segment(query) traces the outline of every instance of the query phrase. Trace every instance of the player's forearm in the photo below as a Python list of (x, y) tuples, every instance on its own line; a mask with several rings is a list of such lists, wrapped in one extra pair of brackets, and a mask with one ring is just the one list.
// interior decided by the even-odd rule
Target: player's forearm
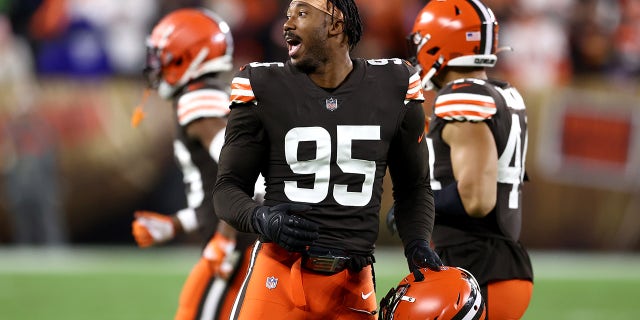
[(219, 176), (214, 190), (213, 197), (214, 205), (217, 216), (237, 230), (243, 232), (255, 232), (251, 219), (253, 212), (259, 205), (253, 200), (229, 178), (225, 176)]
[(409, 243), (418, 239), (429, 240), (433, 229), (434, 217), (434, 207), (432, 195), (430, 188), (419, 188), (411, 191), (407, 190), (401, 192), (408, 192), (403, 196), (398, 195), (395, 200), (396, 224), (400, 238), (405, 246)]
[(218, 175), (213, 194), (215, 211), (218, 217), (239, 231), (246, 232), (255, 232), (252, 223), (252, 214), (259, 203), (252, 199), (256, 180), (260, 173), (261, 158), (263, 160), (264, 143), (255, 137), (260, 136), (261, 124), (259, 120), (253, 113), (250, 108), (237, 106), (231, 112), (226, 130), (224, 146), (221, 150), (218, 167)]
[(430, 185), (429, 169), (428, 165), (429, 161), (428, 150), (423, 136), (424, 132), (424, 113), (420, 105), (413, 104), (409, 106), (391, 153), (388, 160), (389, 168), (394, 187), (393, 192), (396, 205), (396, 223), (399, 234), (405, 246), (416, 239), (429, 240), (433, 227), (435, 213), (434, 208), (433, 195)]
[[(428, 168), (426, 165), (428, 158), (423, 155), (410, 158), (395, 159), (390, 167), (390, 171), (394, 187), (393, 192), (395, 204), (395, 216), (397, 229), (400, 237), (405, 246), (413, 241), (418, 239), (429, 240), (433, 229), (435, 213), (433, 193), (430, 186)], [(415, 161), (419, 159), (423, 161)]]
[(483, 217), (490, 213), (496, 205), (497, 193), (497, 185), (494, 180), (487, 183), (482, 183), (490, 179), (468, 181), (470, 179), (461, 179), (458, 183), (458, 190), (460, 197), (465, 209), (469, 216), (479, 218)]

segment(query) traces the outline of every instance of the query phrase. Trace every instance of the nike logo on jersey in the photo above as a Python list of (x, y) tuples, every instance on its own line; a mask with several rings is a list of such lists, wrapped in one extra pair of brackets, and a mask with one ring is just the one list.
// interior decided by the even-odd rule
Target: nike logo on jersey
[(452, 86), (452, 90), (456, 90), (461, 88), (471, 86), (471, 84), (469, 83), (460, 83), (458, 84), (453, 84)]
[(363, 300), (367, 300), (373, 293), (375, 291), (370, 291), (370, 292), (366, 294), (362, 292), (361, 293), (361, 297)]

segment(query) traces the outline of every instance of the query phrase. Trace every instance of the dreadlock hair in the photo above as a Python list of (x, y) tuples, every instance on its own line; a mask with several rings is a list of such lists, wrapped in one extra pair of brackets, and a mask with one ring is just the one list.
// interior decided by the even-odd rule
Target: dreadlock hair
[(342, 11), (344, 18), (344, 31), (348, 39), (349, 49), (353, 50), (362, 37), (363, 28), (361, 20), (357, 6), (353, 0), (326, 0), (332, 3), (338, 10)]

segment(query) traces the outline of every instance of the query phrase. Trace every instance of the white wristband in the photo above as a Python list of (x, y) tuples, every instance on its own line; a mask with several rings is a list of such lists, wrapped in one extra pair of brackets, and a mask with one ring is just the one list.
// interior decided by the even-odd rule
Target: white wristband
[(191, 208), (186, 208), (177, 212), (176, 216), (180, 222), (185, 233), (190, 233), (198, 228), (198, 223), (196, 215), (195, 210)]
[(221, 151), (221, 149), (224, 143), (225, 135), (225, 128), (222, 128), (214, 137), (211, 142), (209, 148), (209, 153), (216, 163), (218, 164)]
[(254, 194), (253, 199), (259, 203), (262, 204), (264, 201), (264, 197), (266, 192), (265, 185), (265, 180), (261, 173), (258, 177), (256, 183), (254, 187)]

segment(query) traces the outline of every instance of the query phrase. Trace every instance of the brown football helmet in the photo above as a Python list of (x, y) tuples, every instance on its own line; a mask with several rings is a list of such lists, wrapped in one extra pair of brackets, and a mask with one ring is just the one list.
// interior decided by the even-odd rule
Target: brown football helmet
[(485, 304), (482, 298), (479, 285), (471, 273), (461, 268), (445, 266), (439, 272), (424, 268), (408, 275), (401, 281), (396, 288), (392, 288), (380, 303), (380, 319), (385, 320), (451, 320), (455, 319), (478, 320), (486, 320), (486, 311)]
[(233, 41), (229, 26), (219, 17), (212, 12), (205, 9), (184, 8), (173, 11), (165, 16), (156, 24), (147, 40), (147, 58), (144, 71), (149, 87), (156, 89), (161, 97), (168, 99), (181, 87), (204, 74), (232, 70)]
[(414, 64), (420, 68), (423, 87), (428, 90), (434, 88), (430, 79), (446, 66), (485, 67), (493, 67), (497, 61), (496, 53), (498, 41), (498, 24), (492, 11), (479, 0), (439, 0), (428, 2), (419, 13), (414, 23), (412, 33), (407, 37), (410, 59)]

